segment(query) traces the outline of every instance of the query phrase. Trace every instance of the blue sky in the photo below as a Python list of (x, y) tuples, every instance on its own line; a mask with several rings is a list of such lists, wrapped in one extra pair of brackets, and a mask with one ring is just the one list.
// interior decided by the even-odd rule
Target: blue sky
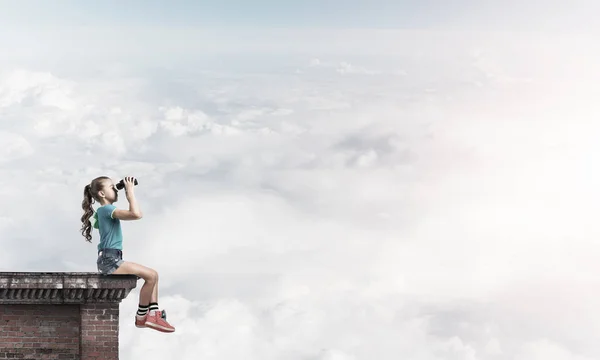
[(369, 1), (359, 0), (343, 1), (339, 0), (319, 1), (315, 0), (299, 1), (276, 1), (270, 0), (248, 1), (239, 0), (215, 1), (193, 1), (189, 0), (167, 1), (148, 0), (116, 1), (63, 1), (54, 2), (34, 1), (22, 1), (17, 5), (9, 1), (4, 1), (8, 5), (7, 18), (29, 18), (40, 19), (44, 22), (63, 21), (69, 23), (139, 25), (179, 25), (210, 26), (214, 25), (237, 26), (246, 26), (261, 25), (265, 26), (376, 27), (418, 27), (427, 26), (442, 20), (450, 10), (460, 11), (468, 2), (450, 7), (442, 2), (433, 0), (409, 1), (373, 0)]
[(571, 29), (575, 27), (582, 29), (594, 23), (591, 15), (599, 6), (591, 0), (576, 0), (564, 2), (534, 0), (525, 2), (513, 0), (503, 1), (486, 1), (464, 0), (453, 1), (431, 0), (408, 1), (404, 0), (329, 0), (279, 1), (269, 0), (247, 1), (243, 0), (209, 1), (177, 0), (173, 1), (144, 0), (118, 1), (87, 1), (65, 0), (60, 1), (26, 0), (20, 1), (0, 0), (3, 8), (0, 20), (15, 24), (26, 22), (27, 26), (44, 24), (129, 25), (210, 26), (242, 27), (253, 26), (276, 26), (297, 27), (412, 28), (462, 27), (476, 26), (481, 27), (543, 29)]

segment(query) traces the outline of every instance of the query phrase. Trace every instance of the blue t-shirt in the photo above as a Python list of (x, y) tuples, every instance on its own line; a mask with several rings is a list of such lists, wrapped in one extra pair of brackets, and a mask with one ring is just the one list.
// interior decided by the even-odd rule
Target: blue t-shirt
[(98, 246), (98, 250), (104, 249), (106, 248), (122, 250), (122, 243), (123, 239), (120, 220), (112, 216), (117, 207), (111, 204), (107, 204), (98, 208), (94, 217), (95, 217), (97, 222), (94, 227), (99, 228), (100, 238), (100, 242)]

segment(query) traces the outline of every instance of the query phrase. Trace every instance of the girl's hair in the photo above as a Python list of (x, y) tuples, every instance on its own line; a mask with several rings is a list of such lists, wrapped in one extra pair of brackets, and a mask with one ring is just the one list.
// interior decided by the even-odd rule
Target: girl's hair
[(91, 235), (92, 225), (89, 220), (92, 216), (94, 212), (92, 205), (94, 201), (100, 201), (97, 196), (98, 191), (102, 188), (103, 182), (105, 180), (109, 180), (110, 178), (106, 176), (101, 176), (96, 178), (89, 184), (84, 187), (84, 196), (82, 204), (82, 209), (85, 211), (81, 218), (82, 223), (81, 232), (87, 241), (91, 243), (92, 236)]

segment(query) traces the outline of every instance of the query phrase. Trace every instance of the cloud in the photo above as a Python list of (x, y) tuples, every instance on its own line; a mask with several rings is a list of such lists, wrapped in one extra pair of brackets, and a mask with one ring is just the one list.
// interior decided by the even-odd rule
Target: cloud
[[(140, 288), (132, 292), (121, 306), (121, 357), (126, 358), (215, 358), (344, 360), (349, 359), (597, 359), (596, 339), (597, 255), (598, 174), (593, 167), (598, 128), (593, 93), (595, 79), (586, 77), (595, 62), (578, 56), (584, 47), (548, 42), (528, 48), (525, 41), (499, 42), (496, 36), (473, 45), (473, 40), (447, 34), (389, 35), (386, 41), (411, 39), (389, 59), (380, 59), (384, 41), (368, 46), (371, 32), (347, 31), (333, 37), (358, 41), (324, 52), (319, 44), (309, 47), (313, 32), (295, 34), (299, 48), (282, 58), (217, 56), (219, 64), (195, 63), (196, 53), (184, 64), (159, 40), (150, 47), (135, 48), (148, 59), (123, 57), (118, 65), (105, 59), (124, 55), (128, 40), (96, 48), (107, 53), (92, 64), (71, 57), (76, 66), (58, 66), (42, 59), (4, 68), (0, 81), (0, 159), (0, 192), (7, 207), (0, 209), (0, 233), (3, 237), (2, 269), (13, 271), (95, 271), (97, 232), (90, 246), (79, 233), (83, 186), (98, 175), (139, 177), (137, 196), (145, 215), (142, 221), (124, 222), (125, 258), (159, 270), (160, 277), (159, 303), (178, 330), (168, 337), (132, 326)], [(541, 65), (539, 54), (554, 54)], [(123, 196), (116, 205), (128, 206)], [(149, 59), (159, 52), (163, 60)]]
[(517, 356), (516, 359), (535, 359), (570, 360), (590, 360), (593, 358), (571, 353), (570, 351), (546, 339), (535, 341), (525, 344), (522, 350)]
[(166, 131), (170, 132), (172, 135), (177, 136), (186, 135), (200, 131), (208, 122), (208, 116), (199, 110), (192, 113), (180, 107), (174, 107), (166, 108), (162, 107), (159, 109), (164, 115), (164, 120), (160, 121), (161, 127)]
[(345, 61), (343, 61), (338, 64), (331, 63), (323, 61), (317, 58), (310, 59), (309, 66), (311, 68), (334, 68), (336, 72), (343, 75), (346, 74), (352, 74), (373, 75), (382, 74), (382, 72), (377, 70), (372, 70), (357, 66)]
[(3, 77), (3, 83), (2, 92), (0, 92), (0, 106), (4, 107), (16, 104), (37, 102), (41, 105), (49, 107), (55, 107), (61, 110), (69, 110), (73, 108), (73, 102), (69, 96), (72, 91), (69, 85), (68, 81), (61, 80), (49, 73), (44, 73), (40, 72), (36, 73), (20, 69), (20, 70), (13, 71)]
[(7, 162), (25, 157), (34, 154), (34, 149), (32, 146), (24, 137), (17, 134), (3, 131), (0, 131), (0, 141), (3, 145), (0, 151), (0, 162)]

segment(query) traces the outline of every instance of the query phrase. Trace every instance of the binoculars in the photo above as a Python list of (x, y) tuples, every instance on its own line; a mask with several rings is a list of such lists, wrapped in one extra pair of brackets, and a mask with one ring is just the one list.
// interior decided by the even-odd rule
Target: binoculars
[[(124, 180), (122, 179), (115, 185), (118, 190), (121, 190), (125, 187)], [(134, 186), (137, 185), (138, 185), (138, 183), (137, 179), (134, 179)]]

